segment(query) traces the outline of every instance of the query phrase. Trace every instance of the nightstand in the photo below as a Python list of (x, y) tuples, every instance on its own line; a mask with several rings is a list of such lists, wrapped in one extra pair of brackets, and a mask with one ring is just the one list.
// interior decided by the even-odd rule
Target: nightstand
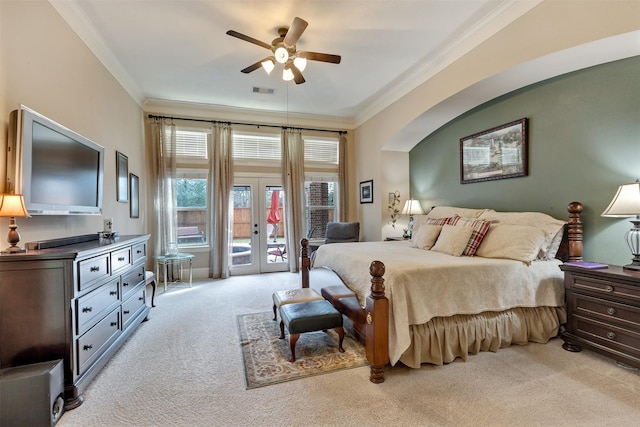
[(585, 348), (601, 353), (627, 365), (640, 368), (640, 272), (625, 270), (621, 266), (610, 265), (605, 269), (594, 270), (572, 266), (563, 265), (559, 267), (565, 272), (565, 292), (567, 311), (567, 320), (566, 329), (561, 332), (564, 350), (577, 352)]

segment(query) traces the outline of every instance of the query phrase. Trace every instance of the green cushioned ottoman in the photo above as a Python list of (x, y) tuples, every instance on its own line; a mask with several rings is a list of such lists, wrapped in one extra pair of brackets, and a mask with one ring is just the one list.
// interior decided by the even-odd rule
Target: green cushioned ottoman
[(311, 301), (282, 305), (279, 309), (281, 317), (280, 327), (281, 331), (280, 339), (284, 339), (284, 327), (286, 326), (289, 333), (289, 341), (291, 352), (291, 362), (295, 362), (295, 346), (300, 334), (302, 333), (322, 330), (335, 329), (339, 337), (339, 351), (344, 352), (343, 344), (344, 336), (343, 321), (341, 313), (334, 308), (327, 300), (315, 300)]

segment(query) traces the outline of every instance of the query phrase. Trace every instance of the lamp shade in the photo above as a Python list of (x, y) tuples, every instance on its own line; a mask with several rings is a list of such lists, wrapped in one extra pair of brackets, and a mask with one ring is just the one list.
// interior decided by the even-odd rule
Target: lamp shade
[(401, 213), (401, 214), (406, 215), (420, 215), (424, 214), (424, 212), (418, 200), (412, 199), (410, 199), (406, 201)]
[(0, 217), (30, 217), (25, 206), (23, 196), (20, 194), (2, 194), (0, 197)]
[(640, 180), (636, 180), (635, 183), (621, 185), (613, 199), (609, 205), (601, 215), (605, 217), (630, 217), (640, 215)]
[(274, 60), (273, 58), (269, 58), (261, 62), (261, 64), (263, 68), (267, 73), (268, 74), (270, 74), (272, 70), (273, 70), (275, 66)]

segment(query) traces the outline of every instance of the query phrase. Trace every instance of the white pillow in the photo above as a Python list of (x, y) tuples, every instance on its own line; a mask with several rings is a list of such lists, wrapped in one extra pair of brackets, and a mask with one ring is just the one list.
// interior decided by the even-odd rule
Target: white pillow
[(567, 222), (562, 221), (540, 212), (506, 212), (486, 211), (480, 217), (480, 219), (489, 220), (495, 223), (503, 224), (522, 225), (532, 226), (541, 229), (544, 233), (544, 241), (540, 248), (541, 258), (547, 258), (549, 253), (553, 252), (554, 238)]
[(435, 243), (442, 229), (442, 226), (436, 225), (423, 224), (418, 230), (417, 232), (413, 234), (411, 246), (417, 248), (427, 250), (431, 249)]
[(432, 250), (438, 252), (446, 253), (457, 257), (461, 256), (474, 230), (473, 227), (458, 227), (447, 224), (443, 226), (435, 244), (431, 249)]
[(489, 230), (486, 234), (476, 253), (476, 256), (488, 258), (494, 258), (511, 259), (529, 263), (537, 257), (539, 250), (545, 239), (544, 231), (539, 228), (526, 225), (504, 224), (492, 224)]
[(478, 218), (482, 213), (489, 211), (493, 211), (488, 209), (478, 209), (466, 208), (447, 206), (435, 206), (428, 212), (427, 217), (432, 218), (452, 217), (456, 215), (465, 218)]

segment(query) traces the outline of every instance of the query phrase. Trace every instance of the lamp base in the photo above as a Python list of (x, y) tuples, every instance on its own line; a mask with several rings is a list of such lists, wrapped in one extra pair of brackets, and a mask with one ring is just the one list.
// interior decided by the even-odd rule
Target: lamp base
[(6, 249), (0, 252), (0, 253), (5, 254), (25, 253), (26, 251), (26, 249), (18, 247), (19, 246), (11, 246)]
[(636, 271), (640, 271), (640, 262), (637, 262), (635, 261), (630, 264), (623, 266), (623, 270), (629, 270)]

